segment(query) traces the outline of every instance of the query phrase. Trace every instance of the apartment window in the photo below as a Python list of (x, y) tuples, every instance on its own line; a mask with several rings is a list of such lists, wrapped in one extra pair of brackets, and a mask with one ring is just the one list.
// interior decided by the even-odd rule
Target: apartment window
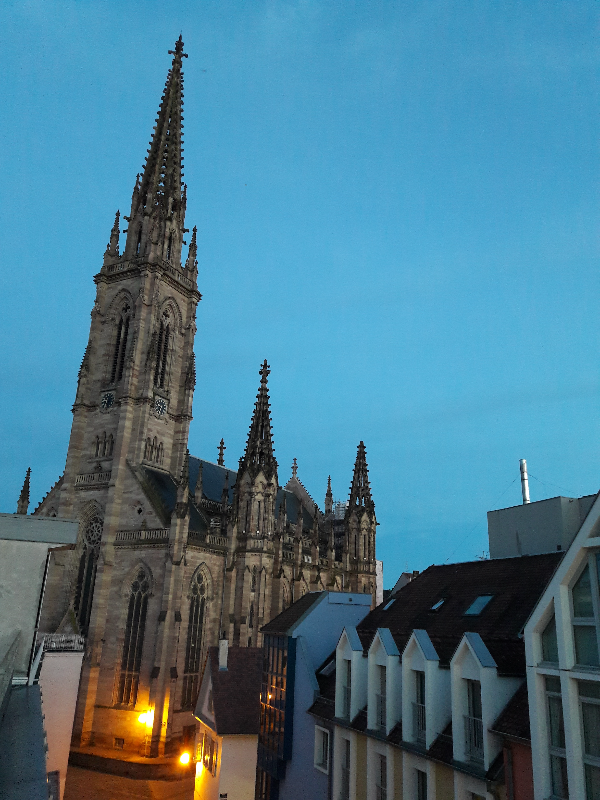
[(376, 780), (376, 800), (387, 800), (387, 761), (386, 756), (377, 753)]
[(350, 659), (344, 659), (343, 664), (342, 702), (342, 714), (345, 719), (350, 719), (351, 709), (351, 682), (352, 664)]
[(382, 733), (386, 731), (386, 667), (378, 665), (376, 667), (376, 680), (377, 682), (375, 700), (376, 698), (376, 725)]
[(427, 800), (427, 773), (421, 770), (416, 769), (416, 775), (417, 793), (416, 800)]
[(596, 553), (589, 556), (584, 569), (572, 589), (573, 620), (576, 661), (580, 665), (600, 667), (598, 648), (598, 578), (600, 553)]
[(589, 681), (579, 681), (579, 692), (583, 732), (585, 784), (586, 788), (586, 800), (600, 800), (600, 683)]
[(341, 784), (339, 800), (350, 800), (350, 750), (351, 744), (349, 739), (342, 739), (342, 747), (341, 776)]
[(422, 671), (414, 671), (415, 677), (415, 694), (416, 702), (413, 703), (413, 719), (414, 737), (417, 742), (421, 743), (425, 743), (426, 739), (425, 687), (425, 673)]
[(315, 728), (315, 738), (314, 761), (314, 767), (327, 774), (329, 771), (329, 731), (316, 725)]
[(482, 715), (481, 686), (479, 681), (467, 680), (468, 715), (465, 716), (465, 751), (468, 760), (475, 762), (482, 763), (484, 759), (484, 749)]
[(563, 800), (569, 797), (568, 788), (564, 725), (560, 679), (552, 676), (546, 676), (545, 681), (549, 736), (549, 750), (552, 793), (553, 797)]
[(556, 623), (555, 615), (553, 614), (541, 635), (542, 651), (542, 660), (546, 662), (558, 663), (558, 649)]
[(199, 755), (202, 764), (213, 776), (216, 775), (217, 768), (218, 742), (207, 732), (205, 732), (202, 739)]

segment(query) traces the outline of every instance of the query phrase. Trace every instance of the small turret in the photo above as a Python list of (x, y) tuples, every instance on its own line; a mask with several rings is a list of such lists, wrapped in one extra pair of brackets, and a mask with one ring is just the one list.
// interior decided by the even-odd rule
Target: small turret
[(26, 474), (25, 480), (18, 500), (17, 509), (17, 514), (22, 515), (26, 515), (28, 512), (28, 508), (30, 500), (30, 482), (31, 468), (28, 468)]
[(106, 253), (111, 256), (118, 257), (119, 255), (119, 237), (120, 231), (119, 229), (120, 213), (117, 209), (114, 223), (111, 231), (109, 243), (108, 242)]
[(240, 463), (240, 476), (247, 469), (253, 480), (261, 470), (268, 480), (277, 475), (277, 463), (274, 454), (271, 426), (270, 407), (268, 388), (268, 376), (271, 372), (266, 359), (259, 370), (261, 379), (247, 441), (245, 454)]
[(226, 448), (225, 444), (224, 443), (224, 439), (222, 438), (219, 445), (218, 450), (218, 460), (217, 462), (219, 466), (224, 466), (224, 452)]
[(327, 489), (325, 497), (325, 505), (324, 503), (325, 514), (332, 513), (333, 507), (333, 498), (331, 486), (331, 476), (328, 476), (328, 482)]
[(374, 505), (371, 497), (371, 493), (368, 475), (368, 468), (366, 460), (366, 451), (364, 441), (359, 443), (354, 469), (352, 483), (350, 489), (350, 498), (347, 513), (351, 513), (356, 508), (364, 508), (369, 511), (373, 510)]
[(199, 507), (201, 503), (203, 495), (203, 462), (199, 460), (199, 468), (195, 486), (194, 491), (194, 498), (195, 504)]

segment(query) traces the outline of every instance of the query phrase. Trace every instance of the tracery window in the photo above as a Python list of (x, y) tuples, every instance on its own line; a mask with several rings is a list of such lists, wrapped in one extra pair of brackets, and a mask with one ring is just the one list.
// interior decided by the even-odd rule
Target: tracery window
[(166, 370), (170, 336), (170, 318), (168, 312), (164, 312), (161, 319), (159, 328), (154, 379), (154, 385), (159, 388), (164, 388), (165, 384)]
[(130, 307), (128, 303), (125, 303), (122, 308), (119, 319), (112, 366), (111, 379), (111, 384), (121, 380), (123, 372), (130, 319)]
[(135, 706), (137, 695), (144, 637), (150, 582), (145, 569), (140, 567), (131, 585), (125, 631), (125, 636), (117, 694), (117, 703), (122, 705)]
[(192, 579), (186, 647), (184, 670), (184, 676), (182, 696), (182, 708), (192, 708), (197, 699), (199, 675), (201, 663), (206, 603), (206, 585), (202, 573), (198, 571)]
[(91, 612), (98, 557), (101, 540), (103, 524), (101, 518), (95, 514), (86, 524), (83, 536), (83, 548), (80, 559), (74, 599), (74, 608), (80, 632), (86, 637), (88, 631)]

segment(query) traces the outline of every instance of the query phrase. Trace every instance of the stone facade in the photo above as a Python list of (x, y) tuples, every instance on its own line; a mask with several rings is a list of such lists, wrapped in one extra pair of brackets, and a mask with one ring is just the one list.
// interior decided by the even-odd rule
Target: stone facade
[[(152, 756), (166, 754), (190, 734), (199, 676), (207, 650), (224, 634), (232, 645), (260, 646), (260, 627), (305, 592), (324, 589), (375, 594), (375, 513), (370, 491), (364, 444), (359, 445), (348, 505), (335, 508), (329, 484), (322, 512), (297, 477), (296, 465), (286, 487), (280, 487), (272, 437), (266, 360), (260, 370), (260, 384), (245, 451), (236, 471), (225, 468), (222, 448), (217, 464), (189, 456), (187, 446), (195, 379), (194, 345), (196, 308), (201, 296), (197, 288), (196, 229), (192, 233), (186, 263), (180, 262), (185, 233), (186, 186), (182, 183), (182, 38), (175, 49), (143, 173), (136, 179), (123, 254), (119, 249), (120, 219), (118, 211), (100, 272), (94, 278), (97, 288), (88, 341), (79, 374), (65, 473), (33, 513), (79, 520), (78, 544), (52, 554), (41, 621), (41, 632), (75, 630), (86, 634), (87, 642), (74, 729), (74, 746), (110, 747)], [(25, 514), (29, 480), (18, 509)], [(139, 714), (149, 711), (142, 725)]]

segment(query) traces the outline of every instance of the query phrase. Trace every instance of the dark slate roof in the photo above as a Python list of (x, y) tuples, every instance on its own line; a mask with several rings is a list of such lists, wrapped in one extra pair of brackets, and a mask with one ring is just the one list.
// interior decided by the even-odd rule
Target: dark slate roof
[(442, 732), (442, 733), (438, 735), (427, 752), (429, 756), (430, 756), (436, 760), (451, 764), (453, 760), (453, 750), (452, 727), (451, 721)]
[[(363, 647), (368, 648), (378, 628), (389, 628), (401, 653), (414, 629), (426, 629), (439, 656), (441, 665), (448, 665), (464, 633), (468, 631), (480, 634), (498, 665), (499, 673), (507, 675), (523, 675), (525, 667), (523, 644), (520, 635), (527, 620), (564, 554), (559, 552), (540, 555), (478, 561), (430, 567), (401, 589), (387, 612), (383, 603), (364, 618), (357, 628)], [(493, 595), (493, 598), (478, 616), (465, 616), (464, 613), (474, 600), (481, 595)], [(436, 611), (431, 611), (432, 606), (444, 597), (444, 604)]]
[(335, 714), (335, 704), (334, 700), (318, 696), (312, 706), (308, 709), (308, 713), (312, 714), (322, 719), (334, 720)]
[(12, 686), (5, 714), (0, 725), (0, 800), (48, 800), (48, 790), (46, 772), (46, 754), (40, 686)]
[[(189, 530), (205, 533), (209, 531), (209, 522), (203, 509), (198, 509), (193, 501), (194, 490), (201, 460), (203, 464), (203, 474), (202, 479), (203, 497), (214, 502), (221, 502), (226, 475), (229, 471), (229, 482), (228, 501), (231, 505), (237, 473), (210, 462), (190, 456), (189, 461), (190, 519)], [(143, 465), (137, 470), (136, 474), (148, 498), (165, 525), (169, 524), (170, 518), (176, 503), (177, 491), (177, 482), (171, 474), (166, 471)]]
[(350, 728), (357, 731), (362, 732), (366, 732), (367, 728), (367, 706), (359, 711), (350, 724)]
[(324, 592), (309, 592), (300, 598), (263, 627), (261, 629), (262, 633), (273, 634), (288, 635), (291, 629), (315, 603), (320, 600)]
[(491, 729), (493, 731), (501, 735), (527, 741), (531, 741), (527, 685), (525, 682), (516, 692), (508, 703)]
[(190, 456), (189, 461), (189, 478), (190, 492), (193, 494), (197, 479), (200, 461), (203, 465), (202, 480), (203, 496), (210, 500), (217, 502), (221, 502), (223, 490), (225, 483), (226, 474), (229, 472), (228, 503), (232, 504), (233, 500), (233, 488), (237, 479), (237, 471), (232, 470), (205, 460)]
[[(280, 487), (277, 492), (275, 504), (275, 516), (278, 520), (284, 496), (286, 500), (286, 515), (289, 523), (297, 524), (300, 505), (300, 501), (296, 495), (290, 490)], [(308, 529), (312, 527), (313, 522), (314, 506), (308, 507), (303, 502), (302, 506), (303, 514), (303, 527)]]
[(208, 655), (213, 695), (213, 705), (216, 731), (219, 735), (236, 734), (259, 734), (260, 696), (263, 660), (263, 648), (230, 647), (228, 651), (228, 670), (219, 670), (218, 655), (218, 647), (210, 647)]

